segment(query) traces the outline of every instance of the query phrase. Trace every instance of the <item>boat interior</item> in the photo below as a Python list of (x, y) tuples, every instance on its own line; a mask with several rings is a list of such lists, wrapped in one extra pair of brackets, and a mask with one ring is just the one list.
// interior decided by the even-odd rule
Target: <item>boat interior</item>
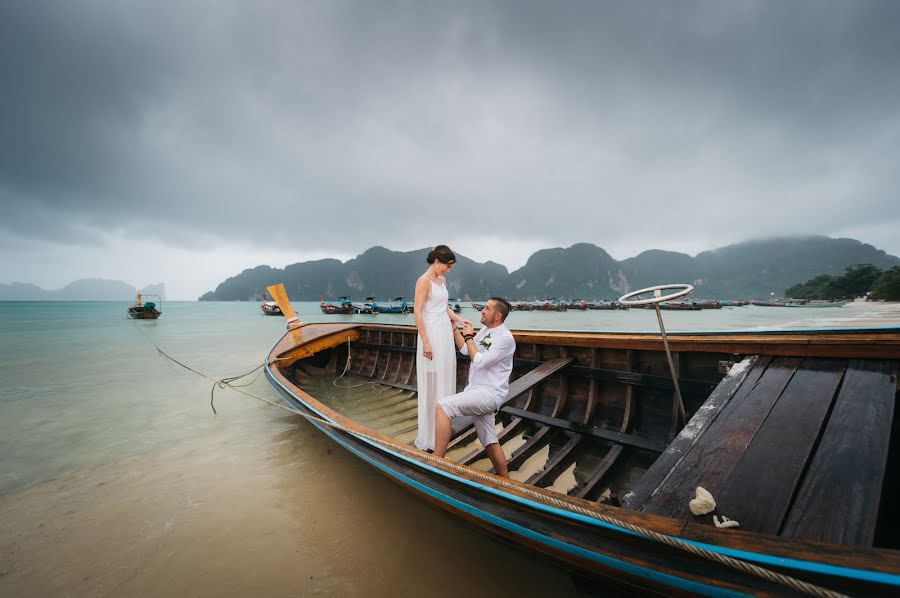
[[(704, 336), (669, 338), (686, 418), (681, 415), (666, 355), (658, 336), (515, 331), (517, 343), (509, 397), (497, 417), (498, 434), (513, 479), (570, 496), (714, 526), (712, 514), (694, 517), (688, 507), (697, 486), (705, 487), (717, 500), (717, 513), (739, 522), (741, 530), (795, 539), (893, 549), (900, 548), (900, 469), (898, 464), (898, 344), (881, 351), (864, 334), (839, 342), (836, 333), (815, 338), (761, 335), (727, 338)], [(417, 432), (416, 366), (416, 329), (408, 325), (310, 325), (287, 335), (273, 351), (281, 375), (316, 400), (369, 429), (409, 444)], [(491, 465), (470, 424), (457, 420), (447, 459), (489, 472)], [(459, 390), (466, 385), (469, 360), (460, 354), (457, 371)]]

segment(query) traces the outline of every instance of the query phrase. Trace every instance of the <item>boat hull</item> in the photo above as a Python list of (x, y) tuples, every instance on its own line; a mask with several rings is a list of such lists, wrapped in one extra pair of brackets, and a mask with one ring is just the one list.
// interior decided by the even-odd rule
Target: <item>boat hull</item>
[(273, 302), (272, 304), (266, 303), (261, 304), (261, 310), (264, 315), (277, 316), (284, 315), (278, 305)]
[[(854, 594), (893, 595), (900, 584), (900, 569), (866, 569), (834, 545), (805, 541), (787, 541), (775, 537), (738, 531), (720, 530), (686, 520), (605, 505), (500, 478), (398, 446), (397, 442), (328, 407), (295, 385), (281, 368), (268, 365), (264, 373), (284, 401), (296, 411), (344, 427), (346, 431), (315, 421), (311, 422), (327, 436), (401, 486), (445, 510), (517, 546), (546, 554), (604, 587), (612, 579), (656, 593), (692, 595), (794, 595), (783, 586), (702, 558), (637, 534), (614, 522), (578, 513), (572, 505), (606, 517), (680, 539), (719, 554), (740, 558), (831, 589)], [(360, 335), (359, 326), (315, 325), (309, 333), (294, 332), (297, 343), (279, 343), (270, 354), (269, 364), (276, 357), (301, 358), (354, 342), (373, 350)], [(649, 335), (611, 335), (603, 342), (624, 347), (654, 347), (661, 341)], [(740, 339), (699, 336), (692, 343), (720, 344), (743, 354)], [(368, 327), (378, 336), (406, 333), (403, 326)], [(813, 343), (784, 351), (815, 354), (825, 350)], [(596, 342), (591, 334), (567, 335), (568, 344)], [(532, 332), (525, 341), (539, 341), (550, 334)], [(413, 348), (393, 340), (396, 350), (408, 353)], [(761, 336), (754, 343), (772, 343), (771, 339)], [(687, 340), (674, 340), (675, 348)], [(394, 361), (399, 372), (403, 363)]]
[(161, 312), (156, 309), (132, 306), (128, 308), (127, 314), (129, 318), (142, 320), (147, 319), (157, 319), (161, 316)]
[[(658, 571), (641, 561), (647, 557), (646, 541), (629, 536), (625, 530), (597, 534), (598, 529), (577, 525), (585, 540), (591, 539), (590, 544), (571, 541), (574, 530), (562, 530), (553, 512), (558, 509), (549, 508), (544, 516), (537, 519), (528, 504), (518, 504), (522, 499), (472, 481), (442, 474), (439, 469), (417, 463), (346, 433), (313, 421), (313, 425), (332, 440), (405, 489), (425, 499), (434, 505), (514, 545), (552, 556), (562, 564), (574, 567), (580, 572), (621, 581), (626, 577), (629, 584), (649, 591), (693, 595), (723, 595), (717, 588), (704, 583), (702, 575), (681, 577)], [(299, 412), (318, 417), (323, 416), (278, 382), (267, 369), (267, 376), (286, 403)], [(699, 571), (704, 564), (699, 561), (691, 566)], [(683, 555), (671, 553), (670, 558), (684, 559)], [(779, 587), (770, 588), (777, 593)]]
[(324, 315), (349, 315), (353, 313), (353, 309), (352, 305), (343, 306), (339, 306), (322, 303), (320, 307)]

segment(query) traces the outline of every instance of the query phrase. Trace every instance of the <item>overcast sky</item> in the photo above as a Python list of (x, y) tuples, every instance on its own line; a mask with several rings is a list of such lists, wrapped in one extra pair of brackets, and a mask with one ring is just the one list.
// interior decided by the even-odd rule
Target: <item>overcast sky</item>
[(277, 266), (324, 257), (351, 258), (373, 244), (406, 251), (442, 242), (479, 261), (492, 259), (514, 270), (538, 249), (591, 241), (621, 260), (653, 247), (691, 253), (763, 235), (816, 234), (853, 237), (900, 256), (900, 1), (535, 1), (137, 0), (73, 1), (3, 0), (0, 14), (0, 284), (20, 280), (52, 289), (82, 277), (122, 279), (136, 286), (165, 281), (170, 299), (193, 299), (248, 266)]

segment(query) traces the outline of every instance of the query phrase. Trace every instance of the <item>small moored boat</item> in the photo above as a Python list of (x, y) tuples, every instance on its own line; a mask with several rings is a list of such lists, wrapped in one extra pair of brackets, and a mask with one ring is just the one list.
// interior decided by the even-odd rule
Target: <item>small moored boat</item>
[(365, 297), (365, 302), (352, 302), (352, 313), (357, 314), (364, 314), (377, 315), (380, 311), (380, 305), (375, 300), (374, 296)]
[(593, 310), (607, 310), (628, 309), (626, 306), (622, 305), (616, 301), (595, 301), (589, 302), (587, 304), (588, 309)]
[(322, 296), (320, 303), (320, 308), (325, 315), (348, 315), (353, 313), (353, 304), (348, 297), (339, 297), (339, 301), (333, 302), (326, 302)]
[(407, 314), (413, 311), (409, 303), (405, 301), (403, 296), (394, 297), (391, 302), (379, 304), (379, 312), (389, 314)]
[(136, 300), (135, 304), (127, 308), (127, 316), (133, 319), (158, 319), (161, 315), (161, 298), (157, 295), (146, 295), (146, 297), (155, 298), (157, 301), (144, 301), (145, 296), (141, 294), (137, 294)]
[(263, 300), (261, 306), (261, 310), (264, 315), (278, 316), (283, 314), (276, 301), (268, 300), (267, 294), (263, 294)]
[(261, 309), (263, 314), (277, 316), (282, 314), (281, 310), (275, 301), (264, 301), (261, 305)]

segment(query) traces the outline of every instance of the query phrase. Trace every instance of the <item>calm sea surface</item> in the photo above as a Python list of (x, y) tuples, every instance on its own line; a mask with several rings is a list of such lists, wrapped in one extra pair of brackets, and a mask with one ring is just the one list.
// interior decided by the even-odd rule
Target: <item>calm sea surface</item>
[[(126, 302), (0, 302), (0, 596), (239, 596), (246, 595), (435, 596), (576, 595), (569, 576), (557, 567), (494, 541), (399, 489), (332, 443), (298, 417), (228, 390), (216, 392), (217, 417), (209, 408), (210, 383), (157, 355), (154, 343), (180, 361), (214, 378), (243, 374), (261, 363), (284, 329), (284, 318), (262, 316), (257, 303), (165, 303), (158, 321), (132, 321), (125, 318)], [(745, 308), (663, 313), (667, 330), (717, 330), (886, 324), (859, 308)], [(658, 331), (653, 310), (512, 313), (510, 328), (567, 330)], [(367, 321), (413, 323), (412, 316), (323, 316), (314, 302), (296, 305), (303, 321)], [(246, 389), (270, 400), (278, 399), (262, 376)], [(477, 322), (477, 313), (467, 308), (462, 315)]]

